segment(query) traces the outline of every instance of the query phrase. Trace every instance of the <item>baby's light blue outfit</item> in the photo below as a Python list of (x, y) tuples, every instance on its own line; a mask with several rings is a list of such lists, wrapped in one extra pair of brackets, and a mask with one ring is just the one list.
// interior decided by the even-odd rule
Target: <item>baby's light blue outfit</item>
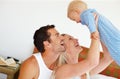
[(120, 65), (120, 30), (119, 30), (116, 28), (114, 26), (108, 19), (101, 15), (94, 9), (87, 9), (89, 10), (85, 10), (80, 16), (81, 20), (81, 22), (83, 25), (87, 25), (90, 32), (92, 33), (96, 31), (96, 24), (93, 13), (97, 13), (98, 18), (97, 27), (98, 25), (98, 30), (100, 34), (100, 38), (103, 43), (105, 44), (108, 49), (110, 54), (114, 60), (115, 60), (118, 65)]

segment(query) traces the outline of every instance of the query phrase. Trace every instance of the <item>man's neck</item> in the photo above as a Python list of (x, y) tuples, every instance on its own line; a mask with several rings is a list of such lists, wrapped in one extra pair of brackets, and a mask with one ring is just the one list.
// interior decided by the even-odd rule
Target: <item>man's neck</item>
[(57, 54), (52, 53), (54, 52), (49, 53), (51, 52), (47, 53), (49, 52), (44, 52), (42, 55), (42, 57), (46, 65), (49, 69), (53, 70), (55, 65), (56, 65), (56, 61), (59, 55)]

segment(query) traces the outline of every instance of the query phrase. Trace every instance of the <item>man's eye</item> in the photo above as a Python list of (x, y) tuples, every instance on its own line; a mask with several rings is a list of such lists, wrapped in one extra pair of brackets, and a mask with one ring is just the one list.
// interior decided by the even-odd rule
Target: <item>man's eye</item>
[(60, 34), (56, 34), (57, 38), (59, 35)]
[(55, 35), (58, 37), (60, 35)]

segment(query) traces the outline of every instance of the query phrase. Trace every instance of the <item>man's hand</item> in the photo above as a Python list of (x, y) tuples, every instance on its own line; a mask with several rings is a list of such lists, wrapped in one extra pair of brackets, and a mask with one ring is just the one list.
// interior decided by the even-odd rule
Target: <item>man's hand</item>
[(99, 39), (100, 37), (99, 38), (99, 33), (97, 29), (95, 32), (91, 33), (91, 39)]

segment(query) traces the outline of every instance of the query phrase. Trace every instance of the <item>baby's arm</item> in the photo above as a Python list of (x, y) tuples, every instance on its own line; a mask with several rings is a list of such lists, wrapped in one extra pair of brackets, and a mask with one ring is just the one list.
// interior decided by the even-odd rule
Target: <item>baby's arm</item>
[(94, 16), (96, 26), (96, 30), (97, 32), (92, 32), (91, 34), (91, 38), (95, 39), (99, 38), (98, 33), (97, 35), (98, 32), (98, 26), (97, 28), (98, 22), (98, 17), (96, 13), (93, 14)]

